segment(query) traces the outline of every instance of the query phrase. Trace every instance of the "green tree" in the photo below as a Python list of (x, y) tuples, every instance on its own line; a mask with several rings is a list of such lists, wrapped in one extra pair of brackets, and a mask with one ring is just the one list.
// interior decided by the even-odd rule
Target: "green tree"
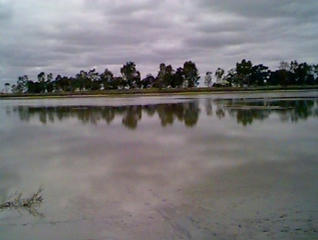
[(40, 83), (38, 82), (34, 82), (31, 80), (30, 79), (27, 83), (27, 87), (28, 91), (26, 92), (31, 93), (41, 93), (42, 89)]
[(161, 63), (159, 67), (159, 72), (158, 72), (154, 86), (155, 87), (159, 88), (163, 88), (165, 87), (164, 84), (164, 80), (166, 72), (166, 65), (163, 63)]
[(127, 87), (131, 88), (135, 88), (140, 87), (141, 84), (140, 73), (136, 68), (136, 64), (133, 62), (127, 62), (127, 63), (123, 65), (123, 66), (120, 70), (124, 82)]
[(38, 82), (40, 86), (41, 91), (39, 92), (43, 93), (45, 92), (46, 86), (46, 81), (45, 83), (46, 76), (44, 72), (42, 72), (37, 75), (38, 81)]
[(88, 77), (89, 87), (88, 89), (91, 90), (99, 90), (101, 87), (101, 81), (100, 76), (94, 67), (93, 69), (89, 70), (87, 77)]
[(28, 84), (29, 79), (27, 75), (23, 75), (25, 76), (19, 76), (18, 79), (17, 83), (12, 89), (14, 93), (26, 93), (28, 91), (27, 86), (27, 82)]
[(198, 70), (194, 62), (190, 61), (186, 61), (184, 64), (183, 68), (184, 72), (185, 79), (187, 82), (187, 87), (191, 87), (190, 88), (198, 86), (200, 77), (199, 74)]
[(218, 68), (215, 73), (216, 81), (216, 83), (220, 84), (221, 82), (222, 84), (223, 77), (225, 72), (224, 69), (220, 68)]
[(166, 88), (171, 87), (171, 86), (173, 83), (173, 79), (174, 71), (171, 65), (167, 65), (165, 69), (165, 73), (163, 77), (163, 86)]
[(174, 89), (176, 87), (181, 88), (183, 85), (185, 80), (185, 76), (184, 71), (182, 67), (179, 67), (176, 71), (173, 76), (173, 79), (171, 85)]
[(83, 70), (81, 70), (80, 73), (76, 74), (76, 77), (75, 78), (77, 82), (77, 85), (80, 91), (87, 90), (90, 88), (90, 80), (87, 72)]
[(224, 80), (228, 82), (230, 86), (236, 85), (238, 84), (238, 80), (236, 71), (233, 67), (232, 69), (230, 69), (224, 77)]
[(113, 81), (113, 85), (116, 86), (117, 89), (123, 89), (126, 85), (126, 83), (122, 77), (114, 77)]
[(10, 83), (6, 82), (4, 85), (5, 87), (4, 91), (5, 89), (5, 93), (8, 93), (9, 91)]
[(11, 92), (14, 93), (18, 93), (17, 87), (16, 84), (12, 84), (14, 85), (11, 85)]
[(206, 72), (205, 79), (205, 81), (204, 82), (207, 87), (211, 87), (212, 85), (212, 72)]
[(279, 85), (286, 86), (290, 83), (289, 78), (290, 80), (290, 72), (286, 70), (282, 69), (279, 69), (271, 73), (269, 81), (270, 85)]
[(314, 83), (317, 84), (318, 82), (318, 64), (314, 65), (312, 65), (312, 73), (314, 77)]
[(268, 82), (270, 76), (270, 72), (268, 67), (261, 64), (260, 64), (252, 67), (252, 70), (250, 78), (250, 83), (251, 85), (262, 86)]
[(312, 72), (312, 66), (308, 64), (305, 62), (298, 64), (297, 61), (293, 61), (292, 63), (291, 61), (291, 67), (290, 72), (291, 70), (292, 76), (293, 84), (301, 85), (306, 84), (312, 84), (314, 80), (314, 76)]
[(102, 74), (100, 76), (102, 85), (103, 85), (104, 90), (111, 89), (117, 89), (117, 87), (114, 83), (114, 76), (112, 72), (106, 68)]
[(56, 80), (55, 78), (56, 89), (60, 91), (60, 90), (65, 91), (71, 91), (71, 78), (69, 78), (66, 76), (57, 75)]
[(155, 79), (153, 75), (152, 74), (148, 74), (141, 82), (142, 82), (142, 87), (145, 88), (150, 88), (154, 85), (155, 81)]
[(252, 66), (253, 66), (251, 61), (244, 59), (239, 63), (236, 63), (236, 69), (237, 79), (236, 79), (238, 84), (242, 86), (245, 85), (249, 86), (250, 84), (250, 79), (252, 71)]
[(54, 88), (53, 78), (53, 74), (51, 73), (50, 72), (47, 76), (46, 83), (46, 89), (48, 93), (53, 92)]
[(279, 70), (283, 70), (288, 71), (290, 70), (290, 66), (288, 62), (284, 61), (281, 61), (279, 64)]

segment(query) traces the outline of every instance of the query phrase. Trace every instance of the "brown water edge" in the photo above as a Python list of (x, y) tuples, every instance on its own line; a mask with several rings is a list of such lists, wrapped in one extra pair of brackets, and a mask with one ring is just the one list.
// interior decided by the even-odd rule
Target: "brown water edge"
[(34, 99), (75, 98), (82, 97), (86, 98), (107, 97), (127, 97), (150, 96), (162, 96), (187, 95), (210, 94), (218, 94), (241, 93), (259, 93), (282, 92), (309, 91), (314, 90), (318, 90), (318, 85), (310, 85), (306, 86), (279, 86), (257, 87), (231, 87), (209, 88), (204, 87), (196, 88), (167, 89), (139, 89), (117, 90), (97, 91), (75, 92), (64, 92), (32, 94), (0, 94), (0, 99)]

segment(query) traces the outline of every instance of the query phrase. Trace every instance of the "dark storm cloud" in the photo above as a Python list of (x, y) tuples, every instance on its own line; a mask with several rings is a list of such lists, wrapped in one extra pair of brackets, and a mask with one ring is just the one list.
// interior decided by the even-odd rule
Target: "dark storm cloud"
[(0, 85), (7, 81), (14, 82), (19, 75), (27, 74), (34, 78), (39, 71), (67, 74), (74, 74), (82, 69), (96, 68), (100, 71), (107, 67), (118, 74), (120, 66), (127, 61), (134, 60), (144, 76), (149, 72), (156, 73), (161, 62), (171, 64), (175, 67), (182, 65), (185, 60), (195, 60), (202, 74), (208, 70), (215, 70), (218, 66), (229, 68), (242, 58), (248, 58), (257, 63), (265, 63), (275, 68), (281, 60), (299, 59), (301, 61), (318, 62), (318, 57), (313, 53), (318, 46), (317, 40), (318, 34), (318, 1), (314, 0), (297, 1), (285, 0), (260, 0), (256, 1), (242, 0), (168, 0), (136, 0), (132, 1), (116, 0), (83, 0), (57, 1), (31, 0), (22, 1), (16, 0), (0, 0)]

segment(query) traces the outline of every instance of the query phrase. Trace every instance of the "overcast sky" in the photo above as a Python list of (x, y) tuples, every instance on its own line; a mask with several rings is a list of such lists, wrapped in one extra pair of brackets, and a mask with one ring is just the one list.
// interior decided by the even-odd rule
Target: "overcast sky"
[(297, 59), (311, 63), (318, 63), (318, 0), (128, 0), (0, 0), (0, 89), (7, 82), (15, 82), (19, 75), (26, 74), (34, 79), (40, 71), (73, 75), (82, 69), (87, 70), (95, 66), (101, 73), (106, 67), (118, 74), (121, 65), (127, 61), (135, 61), (143, 77), (148, 73), (156, 74), (160, 63), (172, 64), (174, 68), (182, 65), (185, 60), (194, 60), (203, 76), (206, 71), (213, 71), (220, 66), (227, 70), (244, 57), (251, 60), (256, 64), (263, 63), (273, 68), (277, 67), (280, 61)]

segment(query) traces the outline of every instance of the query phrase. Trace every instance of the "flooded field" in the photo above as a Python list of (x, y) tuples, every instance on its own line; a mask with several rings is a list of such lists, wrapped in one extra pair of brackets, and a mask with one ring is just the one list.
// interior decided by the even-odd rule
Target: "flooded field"
[[(318, 239), (318, 91), (253, 94), (205, 95), (190, 97), (81, 98), (52, 100), (0, 100), (0, 205), (0, 239), (9, 240), (66, 239), (70, 240), (143, 239), (239, 239)], [(36, 204), (24, 205), (38, 192)]]

